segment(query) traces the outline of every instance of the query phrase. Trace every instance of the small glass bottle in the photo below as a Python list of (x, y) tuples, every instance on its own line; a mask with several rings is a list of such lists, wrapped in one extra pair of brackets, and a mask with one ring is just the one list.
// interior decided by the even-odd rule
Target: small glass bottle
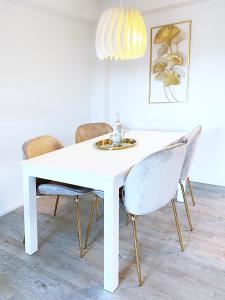
[(119, 120), (119, 116), (118, 112), (115, 116), (114, 131), (120, 133), (122, 133), (122, 125)]
[(115, 117), (115, 122), (113, 128), (113, 132), (111, 136), (112, 143), (114, 146), (118, 146), (122, 144), (122, 125), (119, 120), (119, 114), (116, 114)]

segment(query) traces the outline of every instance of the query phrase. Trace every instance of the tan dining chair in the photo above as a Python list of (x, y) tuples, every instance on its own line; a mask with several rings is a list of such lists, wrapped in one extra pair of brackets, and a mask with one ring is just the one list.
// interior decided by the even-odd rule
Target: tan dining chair
[[(75, 142), (78, 143), (83, 142), (88, 140), (102, 135), (107, 134), (113, 131), (113, 130), (112, 126), (104, 122), (100, 122), (98, 123), (88, 123), (80, 125), (77, 129), (75, 135)], [(96, 208), (97, 221), (98, 221), (100, 217), (99, 212), (99, 200), (100, 196), (98, 195), (96, 195), (95, 204), (94, 202), (93, 206), (91, 210), (90, 217), (91, 221), (93, 217), (94, 209)], [(88, 229), (90, 226), (90, 222), (88, 225)]]
[(79, 126), (76, 131), (75, 138), (76, 143), (79, 143), (96, 137), (109, 133), (113, 131), (113, 128), (109, 124), (102, 122), (98, 123), (90, 123), (84, 124)]
[[(84, 257), (84, 250), (83, 246), (80, 219), (79, 197), (83, 195), (92, 191), (92, 189), (87, 188), (58, 182), (37, 178), (36, 181), (37, 192), (37, 196), (56, 196), (56, 201), (54, 211), (54, 216), (56, 216), (59, 198), (61, 196), (66, 196), (73, 197), (75, 201), (76, 215), (76, 219), (78, 231), (78, 235), (80, 251), (80, 257)], [(54, 151), (61, 149), (64, 147), (55, 137), (48, 135), (43, 135), (45, 136), (40, 136), (30, 140), (24, 143), (22, 147), (25, 159), (29, 159)], [(92, 207), (96, 203), (96, 199), (93, 199)]]

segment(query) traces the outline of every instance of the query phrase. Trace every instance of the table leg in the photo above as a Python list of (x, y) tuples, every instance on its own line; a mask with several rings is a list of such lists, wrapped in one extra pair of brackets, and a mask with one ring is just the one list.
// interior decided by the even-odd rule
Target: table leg
[(115, 183), (111, 183), (105, 188), (104, 193), (104, 289), (112, 293), (115, 291), (118, 286), (119, 282), (119, 187)]
[(27, 176), (24, 172), (23, 177), (23, 181), (24, 203), (24, 218), (25, 240), (25, 252), (30, 255), (31, 255), (38, 250), (37, 226), (37, 215), (36, 194), (36, 178), (34, 177)]

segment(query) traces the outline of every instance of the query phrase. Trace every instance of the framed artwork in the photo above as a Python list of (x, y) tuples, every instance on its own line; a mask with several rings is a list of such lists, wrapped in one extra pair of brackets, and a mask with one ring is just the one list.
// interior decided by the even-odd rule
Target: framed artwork
[(190, 21), (185, 21), (151, 28), (150, 49), (150, 73), (149, 96), (149, 104), (160, 103), (184, 103), (188, 101), (189, 74), (190, 58), (191, 30), (192, 22)]

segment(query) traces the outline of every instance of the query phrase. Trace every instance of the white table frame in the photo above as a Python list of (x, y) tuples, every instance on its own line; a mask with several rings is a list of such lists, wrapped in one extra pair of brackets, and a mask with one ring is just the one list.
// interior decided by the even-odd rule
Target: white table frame
[[(30, 255), (38, 251), (37, 211), (36, 188), (36, 178), (43, 178), (92, 188), (104, 191), (104, 289), (112, 293), (115, 291), (119, 283), (119, 189), (124, 183), (127, 174), (132, 166), (148, 155), (160, 149), (183, 135), (183, 133), (171, 132), (130, 131), (128, 135), (137, 139), (137, 145), (131, 149), (111, 152), (107, 151), (98, 150), (93, 147), (93, 143), (101, 138), (94, 139), (43, 155), (23, 162), (23, 180), (24, 202), (25, 240), (25, 252)], [(98, 160), (101, 152), (102, 165), (103, 171), (95, 160)], [(82, 163), (85, 163), (87, 157), (92, 158), (89, 165), (84, 165), (82, 168)], [(77, 154), (79, 157), (73, 163), (73, 159)]]

